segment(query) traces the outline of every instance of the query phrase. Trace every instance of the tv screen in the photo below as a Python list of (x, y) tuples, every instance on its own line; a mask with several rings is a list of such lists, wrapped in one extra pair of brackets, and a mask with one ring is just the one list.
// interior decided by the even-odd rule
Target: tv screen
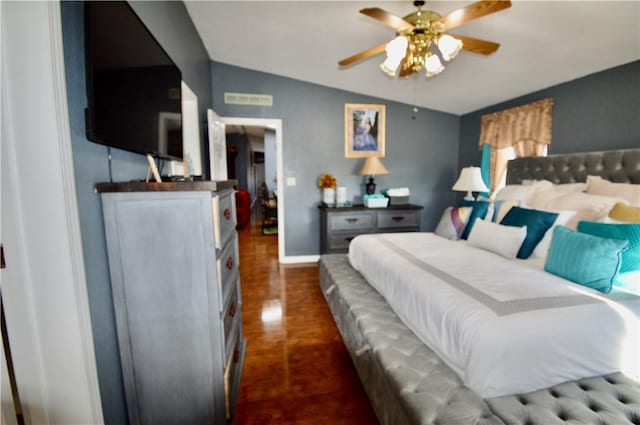
[(86, 119), (87, 138), (91, 141), (129, 151), (169, 159), (182, 159), (181, 72), (141, 21), (127, 2), (99, 2), (85, 2), (85, 37), (87, 92), (88, 104)]

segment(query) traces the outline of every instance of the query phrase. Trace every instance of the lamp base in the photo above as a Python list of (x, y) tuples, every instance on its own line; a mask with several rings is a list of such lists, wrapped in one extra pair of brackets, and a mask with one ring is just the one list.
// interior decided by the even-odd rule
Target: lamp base
[(370, 195), (374, 194), (376, 190), (376, 183), (375, 185), (373, 176), (370, 176), (368, 183), (366, 185), (366, 193)]
[(471, 191), (468, 191), (466, 195), (465, 195), (463, 199), (466, 201), (475, 201), (475, 199), (472, 194)]

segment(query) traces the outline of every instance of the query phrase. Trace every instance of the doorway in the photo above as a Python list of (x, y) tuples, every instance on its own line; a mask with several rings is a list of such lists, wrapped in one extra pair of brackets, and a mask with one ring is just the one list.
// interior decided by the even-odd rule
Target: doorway
[[(284, 210), (285, 200), (283, 188), (282, 120), (278, 119), (245, 118), (237, 117), (220, 117), (220, 121), (225, 125), (225, 132), (227, 136), (227, 173), (230, 179), (233, 174), (238, 181), (238, 187), (248, 191), (250, 198), (250, 209), (257, 219), (262, 220), (263, 234), (269, 235), (277, 232), (278, 248), (278, 259), (280, 263), (285, 263), (285, 217)], [(230, 145), (235, 144), (236, 153), (229, 152)], [(232, 171), (229, 167), (236, 167)]]

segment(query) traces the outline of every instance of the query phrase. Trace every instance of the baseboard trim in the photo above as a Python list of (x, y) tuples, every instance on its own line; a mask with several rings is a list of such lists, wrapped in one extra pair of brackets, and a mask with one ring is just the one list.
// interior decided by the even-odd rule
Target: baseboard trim
[(317, 263), (320, 259), (320, 255), (305, 255), (301, 256), (286, 256), (281, 259), (280, 264), (290, 264), (313, 263)]

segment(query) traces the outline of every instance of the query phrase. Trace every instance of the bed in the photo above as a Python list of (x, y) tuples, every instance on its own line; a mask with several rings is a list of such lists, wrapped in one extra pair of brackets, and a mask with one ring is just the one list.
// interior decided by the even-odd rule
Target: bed
[[(579, 286), (546, 272), (533, 262), (512, 267), (507, 260), (492, 261), (497, 256), (460, 241), (453, 242), (432, 234), (360, 236), (353, 241), (354, 249), (349, 255), (328, 255), (321, 258), (320, 284), (344, 341), (381, 424), (551, 424), (574, 423), (640, 424), (640, 385), (628, 376), (636, 376), (638, 341), (628, 338), (637, 332), (638, 296), (616, 289), (606, 293)], [(514, 185), (529, 180), (544, 179), (557, 184), (586, 182), (588, 176), (598, 175), (611, 182), (640, 184), (640, 149), (519, 159), (509, 162), (507, 184)], [(496, 268), (503, 281), (515, 280), (519, 283), (518, 291), (509, 292), (496, 283)], [(626, 355), (627, 375), (619, 372), (617, 352)], [(403, 262), (399, 272), (386, 266), (393, 256)], [(420, 272), (429, 274), (434, 281), (426, 290)], [(416, 326), (417, 322), (434, 323), (433, 329), (425, 331)], [(564, 321), (568, 315), (578, 318), (581, 328)], [(445, 302), (428, 304), (438, 291)], [(473, 269), (461, 267), (470, 257), (476, 261)], [(547, 324), (533, 329), (528, 325), (533, 321)], [(397, 289), (406, 284), (410, 289), (405, 294)], [(465, 322), (471, 323), (470, 329), (460, 327)]]

